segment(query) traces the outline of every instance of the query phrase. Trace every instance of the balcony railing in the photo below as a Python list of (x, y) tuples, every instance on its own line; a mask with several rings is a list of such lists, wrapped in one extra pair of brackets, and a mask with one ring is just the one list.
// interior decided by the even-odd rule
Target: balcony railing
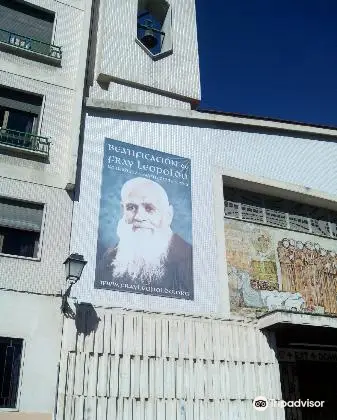
[(2, 29), (0, 29), (0, 43), (4, 43), (10, 46), (13, 46), (25, 51), (29, 51), (61, 61), (62, 57), (62, 51), (61, 47), (50, 44), (28, 37), (21, 35)]
[(18, 148), (35, 152), (37, 152), (47, 158), (49, 157), (50, 142), (48, 138), (35, 135), (30, 133), (0, 128), (0, 144), (1, 144)]

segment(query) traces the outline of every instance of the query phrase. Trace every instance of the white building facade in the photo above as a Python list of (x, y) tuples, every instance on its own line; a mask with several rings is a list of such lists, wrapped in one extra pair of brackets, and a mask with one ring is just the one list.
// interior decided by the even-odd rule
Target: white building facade
[(91, 1), (82, 0), (33, 0), (29, 1), (0, 1), (0, 249), (0, 372), (1, 381), (0, 402), (0, 418), (50, 419), (54, 416), (62, 329), (61, 294), (65, 287), (64, 261), (69, 254), (69, 247), (79, 133), (91, 10)]
[[(73, 218), (71, 251), (83, 254), (88, 262), (80, 281), (72, 289), (78, 311), (75, 320), (67, 318), (63, 334), (57, 419), (229, 419), (308, 419), (334, 415), (332, 386), (335, 363), (314, 363), (319, 360), (334, 360), (335, 267), (336, 155), (336, 130), (195, 111), (200, 95), (195, 8), (194, 1), (112, 1), (102, 0), (96, 3), (89, 61), (89, 74), (82, 147), (81, 176)], [(141, 205), (134, 196), (128, 204), (124, 188), (134, 178), (151, 180), (164, 187), (174, 212), (171, 228), (193, 248), (193, 270), (182, 281), (179, 269), (175, 270), (176, 281), (153, 282), (127, 266), (127, 275), (121, 270), (122, 240), (119, 221), (128, 217), (128, 211), (140, 212)], [(326, 408), (282, 407), (282, 401), (315, 400), (322, 398), (318, 388), (326, 390)], [(252, 402), (258, 396), (281, 402), (263, 411), (256, 410)], [(130, 238), (130, 255), (137, 255), (137, 247), (148, 253), (150, 240), (133, 243)], [(143, 187), (136, 195), (146, 201), (149, 191)], [(323, 370), (330, 378), (323, 387)], [(134, 230), (148, 218), (143, 215)], [(310, 391), (305, 383), (317, 383)], [(177, 246), (184, 256), (187, 248)], [(181, 260), (177, 257), (174, 263), (181, 267)], [(110, 259), (104, 260), (107, 251)]]
[[(193, 0), (102, 0), (93, 2), (82, 130), (79, 147), (78, 176), (75, 183), (73, 162), (77, 151), (80, 93), (73, 87), (73, 118), (61, 105), (62, 124), (55, 124), (55, 129), (72, 129), (67, 140), (56, 142), (54, 166), (38, 167), (29, 167), (31, 176), (48, 180), (32, 190), (50, 191), (51, 203), (43, 214), (45, 229), (58, 225), (58, 234), (50, 237), (43, 233), (42, 261), (23, 259), (22, 283), (13, 287), (9, 277), (12, 258), (3, 256), (8, 267), (4, 273), (9, 291), (3, 292), (6, 314), (2, 335), (33, 343), (31, 366), (33, 372), (37, 357), (49, 378), (21, 411), (50, 412), (54, 402), (56, 420), (163, 420), (225, 420), (261, 419), (276, 420), (334, 418), (335, 337), (336, 266), (336, 130), (195, 111), (200, 99), (200, 87), (195, 5)], [(80, 253), (88, 261), (79, 282), (73, 285), (69, 305), (74, 311), (60, 315), (60, 292), (65, 289), (62, 263), (69, 253)], [(260, 411), (252, 404), (256, 397), (263, 401), (326, 401), (325, 407), (269, 407)], [(6, 155), (5, 159), (13, 174), (6, 197), (14, 200), (13, 187), (38, 182), (14, 178), (24, 170)], [(61, 7), (82, 11), (84, 33), (89, 20), (87, 4), (55, 2)], [(27, 188), (18, 199), (40, 203), (46, 202)], [(142, 236), (124, 236), (128, 224)], [(85, 33), (78, 59), (85, 61)], [(64, 190), (76, 184), (73, 198)], [(19, 316), (12, 317), (13, 308), (20, 307)], [(11, 289), (31, 292), (27, 297)], [(49, 207), (56, 213), (48, 221)], [(12, 327), (7, 319), (18, 319)]]

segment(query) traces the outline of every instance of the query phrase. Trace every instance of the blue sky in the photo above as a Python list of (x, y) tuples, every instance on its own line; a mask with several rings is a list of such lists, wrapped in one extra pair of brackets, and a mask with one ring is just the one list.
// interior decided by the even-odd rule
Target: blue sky
[(337, 0), (202, 0), (196, 0), (202, 95), (202, 100), (199, 108), (317, 124), (337, 126)]

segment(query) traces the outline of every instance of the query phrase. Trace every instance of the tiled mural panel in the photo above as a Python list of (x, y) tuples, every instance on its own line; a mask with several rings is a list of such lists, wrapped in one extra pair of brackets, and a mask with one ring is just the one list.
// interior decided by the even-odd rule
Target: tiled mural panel
[(282, 309), (302, 312), (336, 314), (337, 310), (337, 244), (335, 240), (324, 238), (292, 231), (268, 227), (235, 220), (225, 219), (225, 228), (226, 254), (229, 280), (231, 311), (235, 312), (243, 308), (258, 308), (265, 311), (269, 310)]

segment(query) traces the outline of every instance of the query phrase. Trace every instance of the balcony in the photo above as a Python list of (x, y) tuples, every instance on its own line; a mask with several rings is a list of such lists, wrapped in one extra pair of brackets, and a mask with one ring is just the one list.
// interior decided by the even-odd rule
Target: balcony
[(50, 142), (48, 138), (35, 135), (30, 133), (17, 131), (8, 129), (0, 128), (0, 147), (7, 150), (12, 151), (17, 151), (21, 153), (25, 153), (30, 155), (39, 157), (45, 160), (49, 160), (49, 156)]
[(61, 47), (50, 44), (2, 29), (0, 29), (0, 48), (5, 51), (31, 59), (56, 66), (61, 67), (62, 51)]

